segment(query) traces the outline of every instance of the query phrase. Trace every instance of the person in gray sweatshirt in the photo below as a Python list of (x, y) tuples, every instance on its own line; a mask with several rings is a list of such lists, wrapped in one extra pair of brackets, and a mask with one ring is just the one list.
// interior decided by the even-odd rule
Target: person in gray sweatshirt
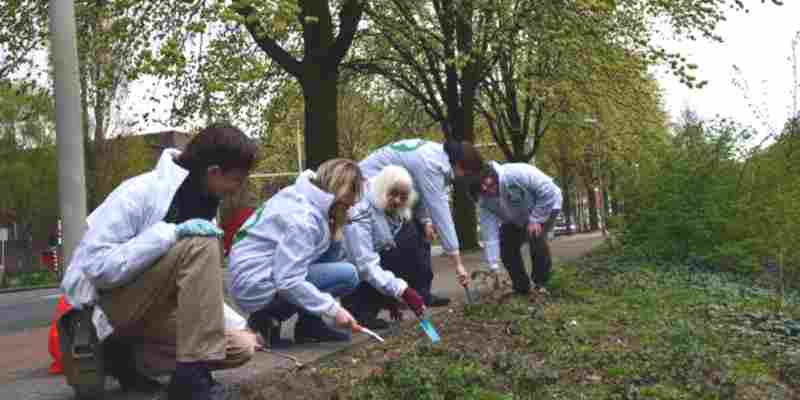
[[(531, 290), (531, 279), (538, 289), (544, 289), (550, 275), (552, 263), (547, 237), (562, 206), (562, 194), (551, 178), (532, 165), (521, 163), (512, 163), (501, 165), (496, 162), (490, 162), (485, 165), (478, 178), (471, 185), (471, 192), (478, 202), (479, 208), (479, 221), (485, 257), (491, 271), (497, 274), (500, 260), (511, 276), (514, 291), (523, 294)], [(530, 280), (526, 274), (521, 252), (521, 247), (526, 241), (529, 245), (533, 267)]]

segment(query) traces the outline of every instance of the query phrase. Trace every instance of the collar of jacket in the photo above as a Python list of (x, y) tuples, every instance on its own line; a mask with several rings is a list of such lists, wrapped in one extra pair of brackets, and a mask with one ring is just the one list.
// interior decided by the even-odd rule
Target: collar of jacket
[(158, 161), (154, 170), (160, 181), (177, 182), (182, 183), (189, 173), (189, 171), (178, 165), (175, 161), (175, 157), (179, 156), (182, 153), (176, 149), (170, 148), (164, 150)]
[(335, 197), (331, 194), (324, 191), (311, 182), (311, 178), (314, 174), (314, 172), (308, 169), (299, 175), (295, 183), (295, 188), (299, 194), (303, 196), (316, 208), (320, 211), (324, 219), (327, 220), (330, 208), (334, 201)]

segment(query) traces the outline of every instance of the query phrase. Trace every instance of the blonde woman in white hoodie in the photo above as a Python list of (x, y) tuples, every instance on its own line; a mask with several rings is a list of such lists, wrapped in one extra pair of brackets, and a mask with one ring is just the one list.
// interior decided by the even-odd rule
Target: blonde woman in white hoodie
[(358, 285), (358, 274), (351, 263), (335, 261), (343, 257), (336, 255), (349, 208), (361, 198), (363, 180), (360, 169), (353, 160), (335, 159), (322, 163), (316, 172), (306, 171), (298, 177), (294, 184), (282, 190), (263, 204), (243, 225), (237, 233), (230, 251), (228, 293), (242, 310), (250, 314), (249, 323), (262, 335), (269, 346), (280, 347), (290, 344), (279, 337), (281, 323), (296, 313), (301, 313), (295, 328), (295, 342), (322, 341), (350, 341), (349, 330), (356, 322), (347, 310), (334, 299), (349, 294)]

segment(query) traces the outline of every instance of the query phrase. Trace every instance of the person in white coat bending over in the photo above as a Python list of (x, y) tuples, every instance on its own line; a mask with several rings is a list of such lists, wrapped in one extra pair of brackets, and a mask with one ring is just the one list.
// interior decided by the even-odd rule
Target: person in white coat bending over
[(295, 329), (295, 342), (322, 341), (345, 341), (350, 339), (350, 331), (356, 323), (350, 313), (334, 299), (351, 293), (360, 281), (355, 267), (351, 263), (335, 261), (342, 258), (341, 249), (342, 231), (348, 220), (348, 210), (361, 198), (363, 179), (360, 169), (354, 161), (343, 159), (332, 159), (321, 164), (316, 172), (308, 170), (301, 174), (293, 185), (283, 189), (267, 201), (247, 220), (236, 234), (229, 258), (228, 292), (242, 310), (250, 314), (250, 325), (260, 333), (269, 346), (276, 347), (287, 345), (279, 336), (281, 323), (296, 313), (300, 313)]
[[(191, 139), (184, 152), (169, 148), (163, 152), (154, 170), (122, 182), (87, 219), (88, 229), (77, 247), (61, 286), (68, 300), (75, 310), (93, 307), (93, 319), (98, 338), (105, 343), (134, 344), (144, 341), (171, 345), (176, 348), (176, 364), (168, 388), (169, 399), (216, 399), (224, 395), (212, 378), (211, 370), (238, 366), (248, 361), (252, 353), (231, 353), (225, 336), (221, 232), (212, 221), (223, 196), (234, 193), (243, 185), (256, 158), (257, 146), (238, 129), (226, 124), (215, 124), (204, 129)], [(119, 379), (124, 386), (138, 383), (132, 357), (118, 357), (111, 365), (111, 374)]]
[(419, 247), (426, 253), (427, 262), (423, 267), (428, 278), (426, 287), (418, 289), (428, 305), (434, 307), (448, 305), (449, 299), (433, 295), (430, 290), (433, 277), (430, 258), (430, 250), (435, 228), (456, 272), (460, 285), (466, 285), (469, 279), (460, 256), (459, 242), (450, 208), (449, 200), (450, 185), (454, 178), (478, 174), (483, 163), (481, 156), (470, 142), (447, 141), (445, 145), (421, 139), (408, 139), (392, 143), (377, 150), (359, 163), (362, 170), (367, 178), (375, 178), (387, 165), (397, 165), (406, 169), (412, 177), (415, 191), (419, 194), (419, 202), (414, 210)]
[[(547, 238), (562, 205), (562, 194), (551, 178), (532, 165), (521, 163), (512, 163), (501, 165), (495, 162), (487, 163), (480, 175), (480, 179), (472, 184), (471, 192), (478, 200), (480, 225), (486, 260), (492, 272), (497, 273), (501, 259), (510, 276), (514, 292), (525, 294), (531, 290), (531, 279), (538, 290), (546, 290), (545, 286), (549, 279), (552, 266), (551, 256)], [(526, 274), (521, 252), (521, 245), (528, 242), (533, 266), (530, 280)]]

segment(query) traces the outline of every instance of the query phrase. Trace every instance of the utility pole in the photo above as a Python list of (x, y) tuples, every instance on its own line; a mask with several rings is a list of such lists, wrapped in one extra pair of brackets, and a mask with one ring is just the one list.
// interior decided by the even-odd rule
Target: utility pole
[(49, 16), (50, 36), (54, 75), (54, 86), (56, 117), (59, 198), (61, 219), (63, 223), (63, 245), (62, 249), (64, 265), (68, 265), (71, 255), (84, 232), (87, 208), (86, 203), (85, 168), (84, 159), (82, 117), (78, 65), (74, 4), (74, 0), (49, 0)]

